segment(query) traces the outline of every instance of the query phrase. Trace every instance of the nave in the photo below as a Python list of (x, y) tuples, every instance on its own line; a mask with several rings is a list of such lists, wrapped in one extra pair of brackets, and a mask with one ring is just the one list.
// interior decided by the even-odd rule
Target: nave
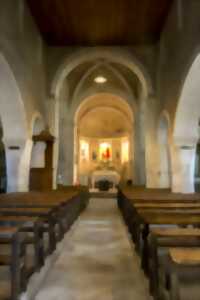
[(119, 300), (123, 299), (130, 300), (151, 300), (148, 290), (148, 282), (143, 272), (140, 267), (140, 261), (129, 238), (128, 232), (117, 205), (117, 199), (101, 198), (91, 198), (89, 205), (76, 222), (69, 233), (66, 234), (62, 250), (57, 260), (50, 270), (35, 299), (40, 300), (46, 299), (51, 300), (98, 300), (102, 299), (109, 300)]
[[(0, 11), (0, 300), (44, 300), (53, 298), (63, 300), (90, 299), (96, 298), (118, 300), (125, 299), (141, 300), (151, 296), (156, 300), (200, 300), (200, 73), (200, 1), (196, 0), (83, 0), (47, 0), (43, 1), (27, 0), (0, 0)], [(114, 193), (118, 193), (118, 199), (112, 198)], [(98, 194), (106, 196), (101, 199)]]

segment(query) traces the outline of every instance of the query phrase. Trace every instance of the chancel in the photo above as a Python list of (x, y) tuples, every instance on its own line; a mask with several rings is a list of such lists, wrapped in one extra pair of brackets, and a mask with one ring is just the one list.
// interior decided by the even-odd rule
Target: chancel
[(200, 94), (200, 0), (83, 0), (48, 0), (44, 1), (30, 0), (0, 0), (0, 300), (122, 300), (200, 300)]
[(100, 181), (107, 180), (111, 189), (115, 188), (120, 182), (125, 182), (132, 178), (132, 167), (134, 151), (133, 134), (134, 127), (133, 120), (133, 113), (128, 103), (123, 98), (119, 98), (109, 93), (99, 93), (91, 97), (84, 99), (76, 115), (76, 139), (75, 144), (77, 149), (75, 149), (78, 159), (76, 168), (77, 172), (74, 181), (80, 184), (86, 185), (93, 190), (98, 188)]

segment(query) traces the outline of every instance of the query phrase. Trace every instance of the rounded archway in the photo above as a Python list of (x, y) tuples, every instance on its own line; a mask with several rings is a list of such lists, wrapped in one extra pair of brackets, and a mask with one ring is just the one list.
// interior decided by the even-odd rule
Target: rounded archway
[(199, 77), (200, 73), (200, 53), (195, 59), (189, 69), (181, 90), (180, 97), (178, 103), (174, 122), (173, 133), (173, 191), (177, 192), (190, 193), (194, 192), (195, 188), (195, 168), (196, 146), (198, 142), (199, 138), (200, 99), (199, 97), (200, 91)]
[(52, 82), (51, 89), (51, 94), (57, 98), (58, 97), (64, 81), (66, 77), (70, 74), (70, 72), (78, 66), (80, 66), (86, 62), (92, 62), (96, 64), (98, 62), (110, 62), (118, 64), (124, 66), (130, 70), (134, 75), (135, 73), (142, 85), (143, 93), (144, 97), (146, 97), (153, 92), (152, 82), (148, 73), (144, 67), (135, 56), (131, 55), (125, 51), (121, 51), (115, 50), (110, 51), (104, 48), (95, 48), (93, 49), (86, 49), (88, 50), (83, 49), (76, 52), (69, 57), (65, 58), (62, 63), (57, 70)]
[(134, 122), (133, 117), (133, 112), (126, 101), (114, 95), (108, 94), (96, 94), (84, 100), (79, 107), (75, 115), (75, 126), (74, 173), (74, 181), (83, 184), (88, 185), (94, 188), (98, 181), (95, 176), (107, 176), (104, 174), (110, 174), (115, 182), (121, 181), (125, 181), (132, 179), (133, 163), (133, 126)]
[[(76, 151), (77, 137), (76, 115), (84, 102), (95, 95), (109, 94), (117, 97), (123, 99), (123, 103), (126, 103), (130, 109), (135, 115), (135, 127), (138, 129), (134, 131), (135, 149), (134, 157), (137, 162), (134, 166), (134, 181), (138, 184), (145, 184), (146, 180), (145, 157), (145, 117), (146, 112), (145, 107), (146, 100), (152, 92), (152, 87), (150, 78), (144, 67), (136, 58), (125, 51), (117, 51), (103, 48), (99, 49), (92, 49), (88, 51), (78, 51), (66, 59), (59, 67), (53, 79), (51, 87), (51, 93), (55, 100), (54, 104), (55, 118), (59, 129), (57, 142), (59, 150), (58, 166), (57, 171), (57, 180), (62, 184), (72, 184), (77, 177), (77, 171), (74, 167), (74, 161), (78, 160)], [(103, 79), (103, 83), (96, 82), (99, 77)]]
[(199, 98), (200, 90), (199, 78), (200, 72), (200, 53), (195, 59), (189, 69), (186, 77), (183, 84), (181, 92), (176, 111), (175, 121), (174, 122), (173, 137), (175, 144), (180, 145), (195, 145), (199, 138), (199, 131), (200, 103), (200, 96)]
[(4, 56), (0, 53), (0, 114), (4, 136), (3, 134), (3, 142), (5, 146), (6, 160), (7, 182), (7, 191), (24, 191), (28, 189), (29, 167), (29, 162), (26, 163), (26, 159), (28, 155), (30, 149), (30, 145), (28, 127), (24, 105), (19, 88), (16, 81), (12, 71)]

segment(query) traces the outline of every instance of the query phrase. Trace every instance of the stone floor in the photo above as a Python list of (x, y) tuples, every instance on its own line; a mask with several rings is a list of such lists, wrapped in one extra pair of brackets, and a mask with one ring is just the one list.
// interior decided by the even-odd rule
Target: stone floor
[(148, 282), (140, 268), (140, 262), (129, 239), (127, 231), (117, 206), (116, 199), (91, 199), (88, 208), (80, 217), (73, 228), (71, 234), (66, 236), (62, 250), (60, 255), (49, 272), (35, 299), (40, 300), (123, 300), (151, 300), (148, 291)]

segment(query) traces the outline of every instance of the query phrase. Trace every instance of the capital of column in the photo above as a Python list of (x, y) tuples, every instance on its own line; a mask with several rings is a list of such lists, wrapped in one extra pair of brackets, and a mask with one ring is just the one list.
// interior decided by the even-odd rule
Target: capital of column
[(3, 142), (6, 148), (13, 149), (23, 149), (28, 142), (31, 143), (32, 143), (32, 140), (30, 139), (25, 139), (21, 138), (23, 139), (15, 138), (17, 139), (13, 138), (3, 138)]
[(173, 142), (174, 142), (174, 146), (180, 149), (186, 150), (193, 149), (195, 148), (197, 143), (198, 143), (199, 138), (196, 136), (192, 136), (194, 137), (174, 137)]

